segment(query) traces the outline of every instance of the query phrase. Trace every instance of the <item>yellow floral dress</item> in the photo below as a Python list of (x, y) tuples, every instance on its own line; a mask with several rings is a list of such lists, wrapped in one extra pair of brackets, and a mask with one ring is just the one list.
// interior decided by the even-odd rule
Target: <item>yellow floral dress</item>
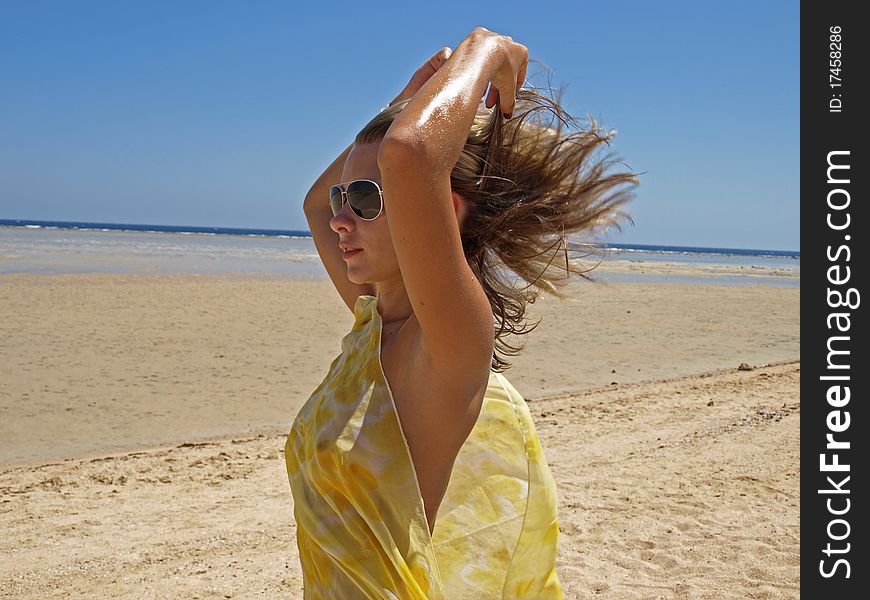
[(355, 321), (328, 373), (296, 416), (285, 445), (286, 465), (293, 499), (305, 599), (377, 599), (484, 600), (500, 598), (563, 599), (563, 594), (555, 568), (558, 530), (555, 484), (525, 401), (503, 375), (492, 371), (479, 418), (458, 456), (431, 536), (419, 484), (392, 394), (387, 383), (380, 360), (382, 324), (375, 295), (359, 295), (354, 308)]

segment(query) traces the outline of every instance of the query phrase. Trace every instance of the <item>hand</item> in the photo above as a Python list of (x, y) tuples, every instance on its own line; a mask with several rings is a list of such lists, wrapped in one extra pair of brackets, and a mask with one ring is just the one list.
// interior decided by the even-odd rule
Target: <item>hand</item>
[(390, 104), (391, 105), (414, 96), (425, 83), (449, 58), (452, 53), (452, 49), (448, 47), (444, 47), (434, 54), (420, 67), (419, 67), (403, 90)]
[(486, 108), (491, 108), (497, 104), (506, 118), (510, 118), (514, 111), (517, 90), (522, 87), (525, 80), (528, 62), (528, 49), (524, 45), (514, 42), (511, 37), (491, 32), (482, 27), (478, 27), (470, 35), (493, 39), (504, 48), (504, 59), (493, 75), (485, 103)]

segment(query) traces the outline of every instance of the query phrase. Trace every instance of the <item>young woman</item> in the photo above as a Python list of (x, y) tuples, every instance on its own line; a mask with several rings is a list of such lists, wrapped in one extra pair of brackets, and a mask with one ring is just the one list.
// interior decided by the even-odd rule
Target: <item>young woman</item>
[[(592, 130), (568, 134), (562, 128), (570, 120), (556, 102), (524, 88), (528, 49), (508, 37), (477, 27), (452, 51), (445, 47), (424, 64), (397, 98), (368, 124), (314, 184), (305, 200), (305, 211), (316, 246), (331, 279), (356, 319), (327, 375), (297, 415), (285, 446), (306, 598), (408, 598), (421, 599), (562, 598), (562, 591), (555, 568), (558, 527), (555, 485), (524, 399), (501, 373), (511, 365), (502, 357), (519, 352), (505, 337), (529, 332), (522, 325), (526, 305), (544, 290), (561, 297), (557, 289), (571, 272), (565, 235), (617, 223), (635, 180), (631, 173), (607, 173), (608, 162), (590, 160), (592, 152), (611, 137)], [(555, 128), (533, 122), (544, 111), (559, 118)]]

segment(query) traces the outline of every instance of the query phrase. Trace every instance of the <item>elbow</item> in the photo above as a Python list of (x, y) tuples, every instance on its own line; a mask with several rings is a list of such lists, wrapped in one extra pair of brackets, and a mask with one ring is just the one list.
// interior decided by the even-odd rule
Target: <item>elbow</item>
[(378, 165), (381, 170), (388, 169), (392, 166), (397, 165), (405, 165), (409, 162), (416, 162), (426, 157), (427, 153), (425, 146), (421, 143), (419, 139), (407, 134), (399, 135), (388, 132), (387, 136), (382, 140), (379, 147), (377, 159)]
[(314, 198), (307, 196), (303, 203), (303, 211), (306, 217), (310, 218), (316, 211)]

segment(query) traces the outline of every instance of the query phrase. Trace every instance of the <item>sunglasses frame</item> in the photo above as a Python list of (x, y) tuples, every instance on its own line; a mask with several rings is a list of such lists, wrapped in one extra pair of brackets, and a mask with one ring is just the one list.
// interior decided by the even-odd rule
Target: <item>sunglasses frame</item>
[(331, 200), (333, 195), (333, 190), (338, 189), (341, 195), (342, 201), (341, 207), (348, 203), (348, 193), (346, 190), (347, 186), (359, 182), (368, 182), (374, 184), (378, 192), (380, 200), (380, 206), (378, 214), (372, 218), (366, 218), (361, 216), (352, 204), (351, 209), (356, 217), (365, 221), (372, 221), (377, 219), (383, 214), (384, 208), (384, 200), (383, 191), (379, 184), (375, 181), (367, 179), (357, 179), (343, 184), (336, 184), (331, 186), (329, 192), (329, 204), (334, 216), (338, 213), (332, 209), (332, 204)]

